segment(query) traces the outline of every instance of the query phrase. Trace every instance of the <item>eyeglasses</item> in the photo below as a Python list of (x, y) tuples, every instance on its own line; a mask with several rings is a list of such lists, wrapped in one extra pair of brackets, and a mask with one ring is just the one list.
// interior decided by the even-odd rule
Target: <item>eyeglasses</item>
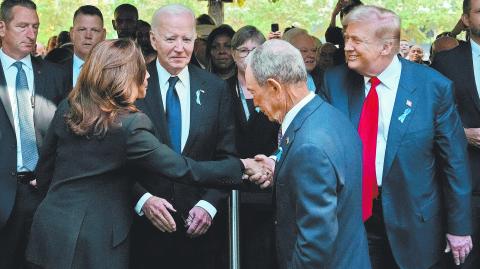
[(250, 52), (251, 52), (257, 48), (248, 49), (246, 48), (236, 48), (235, 50), (237, 51), (240, 58), (243, 58), (248, 56)]

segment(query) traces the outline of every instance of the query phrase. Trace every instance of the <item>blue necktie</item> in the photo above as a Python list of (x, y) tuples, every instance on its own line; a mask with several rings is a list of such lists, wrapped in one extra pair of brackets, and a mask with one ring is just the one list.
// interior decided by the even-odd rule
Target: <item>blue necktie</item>
[(31, 171), (35, 169), (38, 159), (38, 155), (35, 132), (33, 120), (33, 110), (31, 100), (32, 95), (31, 94), (28, 87), (27, 77), (25, 72), (22, 67), (22, 62), (18, 61), (13, 64), (18, 70), (16, 77), (16, 91), (20, 132), (21, 153), (22, 153), (23, 166), (26, 170)]
[(168, 81), (169, 83), (169, 87), (167, 91), (166, 100), (166, 115), (169, 132), (171, 141), (172, 149), (178, 153), (181, 153), (181, 110), (180, 101), (175, 86), (179, 79), (178, 77), (170, 77)]

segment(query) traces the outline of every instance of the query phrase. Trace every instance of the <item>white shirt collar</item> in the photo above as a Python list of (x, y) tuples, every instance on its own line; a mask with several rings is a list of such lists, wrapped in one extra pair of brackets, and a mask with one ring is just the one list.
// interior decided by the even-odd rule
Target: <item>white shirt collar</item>
[[(391, 90), (396, 89), (396, 84), (398, 84), (398, 77), (401, 73), (401, 70), (402, 66), (400, 61), (397, 56), (395, 56), (385, 70), (377, 76), (381, 83)], [(370, 83), (370, 77), (368, 77), (364, 76), (364, 81), (365, 85), (366, 85)]]
[[(160, 86), (164, 85), (168, 85), (168, 81), (170, 77), (175, 76), (171, 74), (159, 63), (159, 61), (157, 57), (156, 64), (157, 70), (159, 77), (159, 82)], [(177, 76), (182, 84), (185, 84), (186, 80), (187, 82), (189, 78), (188, 68), (188, 64)]]
[(304, 106), (306, 106), (315, 96), (316, 95), (312, 92), (308, 92), (310, 93), (306, 96), (299, 102), (287, 112), (283, 121), (281, 125), (282, 131), (282, 135), (284, 135), (289, 126), (296, 116)]
[(472, 54), (477, 57), (480, 56), (480, 44), (476, 43), (475, 41), (471, 39), (470, 41), (472, 50)]
[[(16, 60), (7, 55), (3, 50), (4, 49), (0, 49), (0, 59), (4, 68), (8, 68), (12, 66), (11, 65), (18, 61)], [(24, 64), (22, 65), (25, 66), (31, 70), (33, 69), (31, 59), (31, 55), (29, 54), (23, 58), (19, 60), (20, 61)]]
[(78, 70), (81, 69), (81, 68), (84, 64), (84, 60), (83, 60), (80, 58), (75, 54), (73, 54), (73, 68)]

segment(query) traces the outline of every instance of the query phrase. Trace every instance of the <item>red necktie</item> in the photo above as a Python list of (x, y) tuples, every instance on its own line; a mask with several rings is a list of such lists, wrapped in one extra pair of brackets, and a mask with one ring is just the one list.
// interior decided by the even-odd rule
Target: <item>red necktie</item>
[(371, 87), (363, 105), (358, 130), (363, 145), (362, 180), (362, 217), (364, 222), (372, 215), (373, 199), (378, 196), (378, 190), (375, 165), (376, 155), (376, 150), (378, 127), (379, 103), (376, 88), (380, 83), (380, 81), (377, 77), (373, 77), (370, 79)]

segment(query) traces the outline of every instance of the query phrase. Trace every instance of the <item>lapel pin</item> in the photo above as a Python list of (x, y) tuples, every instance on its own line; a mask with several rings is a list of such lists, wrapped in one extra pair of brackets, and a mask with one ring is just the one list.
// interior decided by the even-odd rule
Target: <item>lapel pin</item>
[(412, 101), (411, 101), (407, 99), (406, 103), (406, 107), (407, 106), (411, 108), (412, 106)]
[(290, 141), (289, 142), (289, 137), (287, 135), (286, 140), (286, 145), (288, 145)]
[(197, 105), (201, 105), (199, 106), (203, 105), (201, 103), (200, 95), (205, 93), (205, 91), (200, 89), (201, 90), (197, 90), (196, 93), (196, 101)]
[(398, 117), (398, 120), (402, 123), (404, 122), (406, 118), (411, 112), (412, 111), (410, 107), (408, 108), (406, 108), (402, 115)]

